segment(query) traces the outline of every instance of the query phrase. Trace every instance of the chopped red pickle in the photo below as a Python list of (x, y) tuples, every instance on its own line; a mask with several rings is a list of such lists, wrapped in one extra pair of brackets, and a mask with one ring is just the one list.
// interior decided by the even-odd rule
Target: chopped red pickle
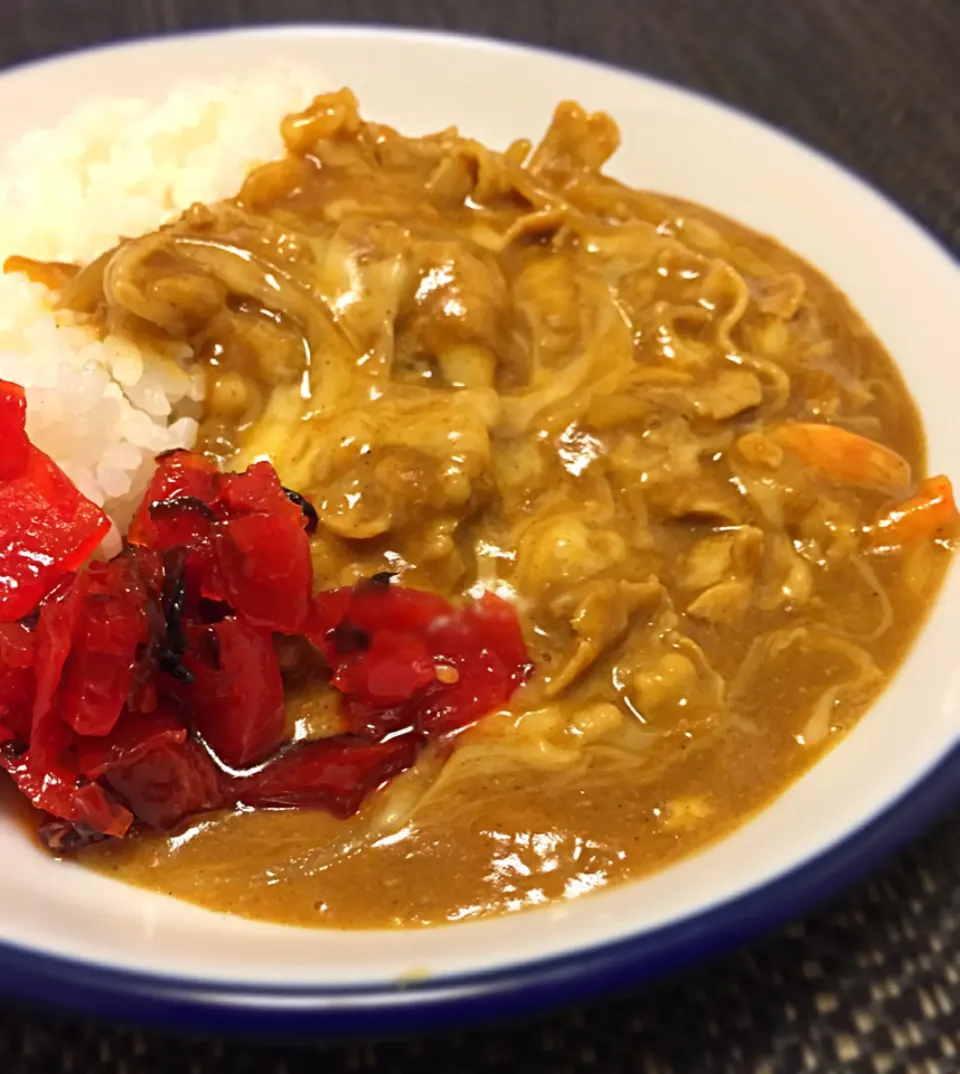
[[(139, 825), (167, 829), (193, 814), (232, 806), (324, 809), (342, 818), (351, 814), (383, 783), (413, 764), (425, 744), (470, 724), (504, 703), (531, 671), (516, 615), (510, 606), (493, 595), (459, 609), (436, 595), (395, 585), (390, 575), (315, 595), (308, 534), (317, 524), (316, 512), (304, 498), (282, 487), (272, 466), (261, 461), (240, 474), (222, 473), (203, 457), (181, 450), (162, 455), (121, 554), (108, 562), (87, 562), (108, 528), (107, 520), (26, 437), (24, 392), (0, 381), (0, 431), (14, 447), (0, 469), (0, 764), (42, 815), (40, 832), (52, 848), (63, 851), (97, 838), (123, 837)], [(274, 634), (304, 635), (322, 652), (350, 733), (307, 742), (289, 742)]]

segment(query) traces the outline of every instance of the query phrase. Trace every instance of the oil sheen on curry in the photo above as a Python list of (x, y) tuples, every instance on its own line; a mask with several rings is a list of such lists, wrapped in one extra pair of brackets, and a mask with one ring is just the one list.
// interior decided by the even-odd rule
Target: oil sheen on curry
[[(400, 584), (437, 593), (456, 605), (491, 590), (516, 608), (534, 672), (506, 706), (424, 753), (344, 820), (319, 810), (242, 809), (197, 815), (175, 829), (89, 846), (80, 858), (101, 871), (205, 906), (278, 922), (339, 927), (384, 927), (451, 922), (518, 910), (642, 876), (714, 840), (770, 801), (852, 726), (882, 689), (917, 633), (944, 574), (954, 522), (948, 482), (925, 476), (921, 421), (890, 357), (834, 285), (775, 242), (693, 204), (628, 188), (600, 172), (619, 142), (614, 121), (563, 103), (538, 147), (522, 139), (498, 153), (452, 130), (412, 139), (360, 118), (354, 96), (343, 90), (282, 121), (288, 155), (252, 171), (233, 200), (195, 207), (162, 231), (129, 240), (65, 282), (62, 301), (115, 333), (186, 341), (206, 368), (208, 388), (198, 449), (232, 471), (266, 458), (317, 510), (311, 546), (316, 585), (331, 589), (390, 572)], [(322, 660), (278, 636), (289, 726), (297, 742), (338, 734), (343, 719)]]

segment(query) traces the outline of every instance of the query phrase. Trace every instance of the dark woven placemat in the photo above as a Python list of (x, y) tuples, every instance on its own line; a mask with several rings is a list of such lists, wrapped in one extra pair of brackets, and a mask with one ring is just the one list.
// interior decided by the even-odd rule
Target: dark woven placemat
[[(296, 1046), (198, 1042), (95, 1025), (70, 1018), (0, 1006), (0, 1070), (14, 1074), (254, 1074), (298, 1074), (319, 1069), (398, 1074), (468, 1074), (490, 1072), (685, 1074), (849, 1071), (876, 1074), (943, 1074), (960, 1070), (960, 812), (955, 813), (881, 873), (806, 920), (713, 964), (620, 997), (508, 1026), (368, 1045)], [(871, 178), (960, 254), (960, 0), (471, 0), (1, 0), (0, 5), (0, 66), (59, 50), (147, 33), (285, 19), (389, 22), (472, 31), (555, 46), (637, 68), (705, 91), (774, 121)]]

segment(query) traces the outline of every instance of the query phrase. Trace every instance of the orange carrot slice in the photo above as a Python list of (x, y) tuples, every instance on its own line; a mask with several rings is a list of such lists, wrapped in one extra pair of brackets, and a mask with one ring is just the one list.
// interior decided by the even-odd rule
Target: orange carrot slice
[(920, 482), (915, 493), (887, 512), (870, 528), (869, 543), (873, 549), (885, 548), (889, 549), (914, 545), (926, 540), (946, 540), (956, 536), (960, 527), (960, 513), (957, 508), (950, 480), (944, 474), (926, 478)]
[(809, 423), (788, 423), (770, 430), (769, 436), (787, 452), (834, 484), (874, 490), (898, 497), (905, 496), (911, 486), (911, 473), (909, 463), (895, 451), (877, 442), (833, 425)]

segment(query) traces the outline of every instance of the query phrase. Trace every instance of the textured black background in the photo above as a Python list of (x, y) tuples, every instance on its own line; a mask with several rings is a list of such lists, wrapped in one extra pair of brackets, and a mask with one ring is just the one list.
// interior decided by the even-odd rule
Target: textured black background
[[(881, 873), (804, 921), (709, 966), (629, 994), (513, 1025), (361, 1046), (274, 1046), (186, 1040), (93, 1025), (72, 1018), (0, 1006), (0, 1071), (22, 1074), (70, 1071), (85, 1074), (298, 1074), (309, 1071), (375, 1071), (389, 1074), (472, 1074), (480, 1072), (682, 1074), (848, 1071), (875, 1074), (942, 1074), (960, 1070), (960, 812), (955, 812)], [(0, 0), (0, 67), (69, 48), (152, 33), (282, 20), (376, 22), (461, 30), (550, 45), (628, 66), (705, 91), (776, 123), (869, 177), (960, 253), (960, 0), (455, 0), (37, 0)], [(956, 340), (958, 310), (944, 335)]]

